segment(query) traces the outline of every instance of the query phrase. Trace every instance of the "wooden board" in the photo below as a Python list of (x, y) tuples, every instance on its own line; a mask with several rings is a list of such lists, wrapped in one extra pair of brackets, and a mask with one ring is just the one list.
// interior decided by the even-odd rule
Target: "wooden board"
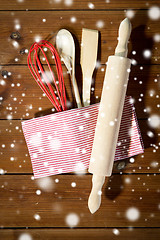
[[(0, 228), (0, 239), (7, 240), (25, 240), (23, 233), (29, 234), (27, 240), (48, 239), (69, 239), (97, 239), (156, 240), (160, 238), (160, 208), (159, 203), (160, 196), (159, 141), (158, 128), (150, 128), (147, 119), (154, 114), (159, 115), (159, 93), (160, 87), (159, 83), (160, 77), (159, 73), (160, 55), (159, 41), (155, 41), (155, 35), (159, 33), (160, 19), (154, 20), (149, 17), (149, 9), (154, 6), (159, 6), (160, 1), (133, 0), (91, 0), (45, 0), (41, 1), (31, 0), (0, 0), (1, 41), (0, 50), (0, 74), (4, 75), (5, 71), (11, 72), (11, 76), (7, 78), (0, 77), (0, 174)], [(134, 157), (134, 163), (130, 163), (130, 159), (119, 161), (114, 164), (113, 175), (103, 186), (102, 205), (99, 211), (93, 215), (88, 211), (87, 202), (91, 187), (91, 175), (87, 172), (83, 175), (77, 175), (73, 173), (58, 175), (48, 178), (49, 180), (42, 179), (42, 183), (47, 180), (52, 191), (46, 192), (39, 187), (38, 180), (33, 180), (31, 162), (21, 128), (21, 120), (52, 113), (52, 106), (48, 99), (44, 96), (30, 74), (27, 65), (27, 54), (24, 49), (29, 49), (32, 43), (39, 37), (50, 40), (54, 45), (56, 33), (60, 28), (67, 28), (73, 33), (76, 41), (76, 75), (80, 89), (82, 84), (82, 76), (80, 66), (80, 53), (81, 31), (83, 27), (100, 30), (100, 40), (98, 58), (98, 69), (94, 76), (95, 84), (93, 84), (92, 103), (99, 102), (104, 78), (105, 66), (108, 56), (114, 54), (114, 50), (117, 43), (117, 32), (120, 21), (129, 15), (133, 15), (132, 21), (133, 29), (129, 45), (129, 57), (137, 62), (137, 66), (132, 66), (127, 94), (132, 96), (135, 102), (136, 111), (145, 147), (145, 153)], [(75, 106), (69, 78), (63, 65), (64, 75), (68, 99), (72, 104), (71, 108)], [(66, 218), (70, 212), (77, 215), (71, 215), (71, 221), (78, 221), (74, 229), (66, 223)], [(133, 207), (130, 216), (134, 218), (139, 212), (140, 216), (134, 221), (128, 220), (126, 216), (127, 210)], [(17, 31), (20, 35), (20, 39), (15, 41), (10, 37), (12, 33)], [(144, 50), (151, 50), (151, 58), (144, 58)], [(148, 136), (149, 130), (154, 134), (153, 138)], [(40, 216), (40, 221), (36, 220), (35, 216)], [(76, 188), (70, 185), (75, 182)], [(7, 120), (10, 116), (13, 120)], [(13, 142), (14, 148), (10, 147)]]
[(50, 1), (44, 0), (37, 4), (37, 0), (29, 0), (25, 1), (21, 0), (17, 1), (11, 0), (6, 0), (1, 2), (0, 10), (51, 10), (57, 10), (80, 9), (87, 10), (92, 9), (92, 11), (95, 9), (103, 9), (101, 10), (108, 9), (130, 9), (128, 8), (137, 9), (146, 9), (151, 6), (153, 5), (157, 5), (158, 4), (158, 0), (152, 0), (152, 2), (146, 2), (146, 0), (140, 0), (142, 1), (136, 0), (135, 1), (129, 0), (123, 0), (119, 2), (118, 0), (111, 0), (113, 1), (107, 0), (92, 0), (91, 2), (94, 6), (94, 9), (93, 6), (88, 3), (90, 3), (89, 1), (85, 0), (82, 1), (78, 0), (75, 1), (71, 0), (63, 0), (65, 1), (57, 0), (48, 0)]
[[(62, 28), (66, 28), (72, 32), (77, 40), (76, 41), (76, 49), (77, 63), (79, 58), (79, 46), (81, 39), (81, 28), (98, 29), (100, 32), (101, 47), (99, 49), (99, 59), (102, 63), (106, 63), (108, 56), (113, 55), (117, 42), (119, 23), (126, 17), (124, 11), (94, 11), (94, 19), (91, 11), (64, 11), (63, 13), (60, 11), (37, 11), (39, 12), (29, 11), (26, 12), (18, 11), (13, 12), (9, 11), (2, 11), (0, 15), (1, 28), (0, 63), (2, 64), (26, 64), (26, 55), (21, 55), (20, 50), (24, 48), (29, 49), (33, 43), (38, 39), (47, 39), (54, 43), (56, 34), (57, 31)], [(133, 28), (129, 48), (129, 57), (135, 59), (140, 64), (160, 64), (160, 50), (157, 42), (154, 42), (153, 38), (159, 31), (160, 20), (154, 21), (148, 18), (147, 11), (145, 10), (136, 11), (135, 17), (131, 20)], [(16, 31), (16, 28), (20, 28), (19, 31), (21, 37), (16, 45), (10, 37), (12, 33)], [(142, 55), (146, 49), (151, 50), (152, 54), (151, 58), (146, 58)], [(132, 51), (136, 51), (136, 55), (132, 55)], [(46, 18), (46, 22), (42, 21)]]
[(148, 239), (157, 240), (157, 236), (160, 236), (160, 229), (154, 228), (148, 228), (150, 229), (142, 228), (143, 229), (131, 228), (126, 229), (120, 228), (107, 228), (103, 229), (99, 228), (95, 229), (50, 229), (46, 228), (48, 229), (28, 229), (30, 230), (24, 229), (14, 229), (16, 230), (10, 229), (1, 229), (1, 238), (3, 239), (16, 240), (21, 237), (28, 236), (29, 238), (29, 236), (35, 240), (45, 240), (43, 239), (52, 240), (54, 239), (59, 240), (69, 240), (73, 239), (80, 240), (86, 240), (90, 239), (97, 240), (97, 239), (102, 240), (106, 240), (110, 239), (115, 240), (122, 240), (126, 239), (133, 240), (137, 240)]
[[(0, 177), (0, 185), (1, 199), (0, 204), (1, 212), (0, 225), (4, 227), (69, 227), (73, 220), (75, 227), (143, 227), (148, 227), (152, 226), (156, 227), (160, 227), (159, 201), (160, 195), (160, 191), (159, 187), (160, 181), (160, 175), (149, 175), (141, 174), (123, 176), (118, 174), (119, 175), (112, 176), (108, 182), (104, 184), (102, 198), (101, 208), (93, 216), (89, 211), (87, 205), (88, 197), (91, 187), (91, 175), (85, 175), (81, 176), (75, 175), (60, 175), (51, 177), (48, 179), (43, 178), (40, 183), (36, 180), (31, 180), (31, 176), (4, 176), (6, 175)], [(44, 192), (41, 187), (41, 194), (37, 196), (36, 191), (39, 190), (41, 185), (48, 192)], [(72, 182), (76, 183), (76, 187), (71, 186)], [(55, 183), (55, 179), (59, 179), (59, 183)], [(76, 214), (71, 216), (67, 218), (68, 214)]]
[[(0, 154), (1, 163), (0, 168), (4, 170), (7, 173), (32, 173), (31, 161), (29, 155), (24, 137), (21, 126), (21, 121), (19, 120), (9, 121), (1, 120), (1, 128), (0, 132), (1, 136), (1, 143)], [(124, 173), (158, 173), (160, 169), (158, 164), (159, 160), (159, 149), (157, 149), (158, 145), (158, 141), (157, 137), (158, 131), (154, 131), (155, 137), (152, 138), (147, 135), (147, 132), (151, 129), (146, 125), (148, 125), (146, 120), (139, 120), (139, 125), (140, 123), (145, 149), (145, 153), (134, 157), (135, 162), (131, 164), (130, 159), (123, 160), (119, 162), (115, 162), (114, 169), (114, 174), (121, 171)], [(125, 168), (121, 169), (119, 164), (123, 165), (121, 164), (125, 163)], [(11, 144), (15, 144), (12, 149)], [(2, 146), (5, 145), (5, 147)]]
[[(8, 115), (12, 115), (12, 119), (27, 119), (48, 114), (52, 113), (53, 106), (47, 98), (43, 96), (43, 93), (31, 75), (27, 66), (3, 66), (0, 70), (11, 72), (12, 75), (5, 79), (3, 77), (5, 84), (1, 86), (0, 92), (0, 96), (3, 98), (0, 102), (1, 103), (0, 110), (0, 119), (7, 119)], [(138, 119), (144, 119), (148, 118), (150, 114), (157, 114), (158, 110), (160, 86), (158, 82), (159, 80), (159, 65), (155, 65), (147, 66), (143, 65), (143, 70), (140, 70), (140, 66), (138, 65), (136, 66), (132, 66), (129, 83), (127, 91), (127, 95), (132, 96), (134, 100), (135, 104), (136, 111)], [(92, 104), (100, 101), (101, 93), (105, 71), (105, 65), (103, 65), (98, 68), (97, 74), (94, 74), (94, 78), (95, 84), (93, 84), (93, 90), (91, 96), (91, 102)], [(66, 67), (63, 67), (64, 76), (66, 89), (68, 98), (71, 102), (71, 106), (77, 107), (75, 102), (71, 90), (72, 88), (69, 76), (66, 71)], [(82, 76), (81, 69), (78, 64), (76, 68), (76, 76), (80, 89), (82, 86)], [(144, 109), (149, 109), (145, 113)], [(39, 110), (40, 106), (43, 109)], [(143, 95), (141, 98), (141, 94)]]

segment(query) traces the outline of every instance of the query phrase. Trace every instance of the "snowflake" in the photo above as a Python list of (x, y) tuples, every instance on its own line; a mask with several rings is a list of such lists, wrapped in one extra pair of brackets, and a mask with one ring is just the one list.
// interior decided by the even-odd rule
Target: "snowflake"
[(18, 240), (32, 240), (32, 238), (30, 234), (26, 233), (22, 233), (19, 237)]
[(55, 150), (59, 150), (62, 146), (61, 141), (57, 138), (53, 138), (55, 139), (51, 139), (49, 142), (49, 145), (51, 149), (57, 151)]
[(156, 42), (160, 42), (160, 34), (155, 34), (153, 37), (154, 41)]
[(6, 82), (3, 80), (1, 80), (0, 83), (2, 86), (6, 85)]
[(77, 17), (71, 17), (70, 20), (72, 23), (75, 23), (77, 19), (75, 18)]
[(34, 217), (38, 222), (41, 218), (39, 214), (35, 214)]
[(16, 41), (12, 41), (12, 45), (16, 48), (20, 47), (19, 46), (19, 43)]
[(36, 194), (39, 195), (41, 194), (41, 190), (36, 190)]
[(82, 131), (84, 130), (84, 127), (83, 126), (79, 126), (79, 130)]
[(0, 169), (0, 173), (2, 176), (5, 172), (3, 169)]
[(135, 16), (135, 12), (133, 10), (129, 9), (126, 11), (126, 17), (130, 19), (131, 19)]
[(78, 225), (79, 221), (79, 216), (78, 215), (74, 213), (71, 213), (67, 215), (65, 219), (66, 223), (69, 227), (74, 227)]
[(53, 190), (55, 185), (54, 184), (53, 180), (52, 179), (48, 177), (46, 177), (36, 180), (36, 182), (39, 188), (44, 191), (47, 192), (51, 192)]
[(114, 126), (114, 121), (110, 121), (109, 125), (112, 126)]
[(72, 187), (76, 187), (76, 183), (74, 182), (72, 182), (71, 185)]
[(151, 57), (151, 55), (152, 55), (150, 50), (147, 49), (143, 51), (143, 56), (147, 59)]
[(139, 219), (140, 215), (140, 213), (138, 209), (134, 207), (129, 208), (126, 212), (126, 218), (130, 221), (135, 221)]
[(149, 18), (153, 20), (158, 20), (160, 17), (160, 8), (157, 6), (151, 6), (153, 7), (149, 8), (148, 13)]
[(154, 136), (153, 132), (149, 131), (148, 130), (147, 135), (152, 138), (154, 137)]
[(39, 35), (36, 35), (34, 39), (35, 41), (36, 42), (40, 42), (41, 38)]
[(130, 163), (134, 163), (135, 162), (134, 158), (130, 158), (129, 162), (130, 160)]
[(129, 184), (130, 182), (131, 184), (131, 180), (128, 176), (126, 179), (125, 177), (125, 183)]
[(91, 9), (94, 9), (95, 7), (93, 3), (88, 3), (88, 7)]
[(120, 231), (119, 230), (115, 228), (114, 230), (113, 228), (113, 232), (115, 235), (119, 235), (120, 233)]
[(101, 20), (100, 20), (96, 22), (96, 27), (99, 28), (103, 28), (104, 26), (104, 22)]
[(148, 123), (150, 127), (155, 128), (159, 128), (160, 126), (160, 116), (159, 116), (155, 114), (153, 115), (151, 115), (148, 120)]
[(67, 6), (71, 6), (73, 4), (73, 0), (64, 0), (64, 4)]
[(14, 26), (16, 30), (20, 30), (21, 29), (21, 25), (18, 23), (16, 24), (14, 25), (16, 26)]

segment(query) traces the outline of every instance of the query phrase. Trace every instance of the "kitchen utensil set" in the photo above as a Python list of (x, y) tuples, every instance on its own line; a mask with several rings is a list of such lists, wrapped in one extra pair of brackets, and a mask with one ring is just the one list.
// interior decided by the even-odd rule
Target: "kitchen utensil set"
[[(103, 86), (101, 100), (98, 113), (97, 123), (95, 129), (90, 133), (91, 127), (87, 128), (93, 121), (87, 124), (86, 119), (93, 115), (95, 119), (94, 105), (90, 106), (90, 97), (92, 78), (96, 65), (98, 46), (98, 30), (82, 29), (81, 54), (80, 62), (82, 70), (83, 81), (82, 104), (75, 75), (75, 45), (74, 40), (70, 32), (65, 29), (61, 29), (57, 34), (56, 39), (56, 45), (61, 58), (61, 61), (56, 50), (52, 44), (44, 40), (33, 44), (29, 52), (28, 59), (28, 65), (33, 77), (52, 103), (58, 112), (66, 109), (66, 96), (63, 76), (61, 62), (63, 61), (70, 75), (76, 102), (78, 108), (73, 110), (67, 111), (60, 113), (54, 117), (51, 116), (36, 120), (31, 120), (22, 124), (23, 129), (30, 153), (34, 169), (37, 177), (50, 174), (51, 169), (54, 174), (68, 171), (73, 168), (69, 164), (65, 162), (68, 157), (71, 161), (70, 164), (73, 165), (80, 159), (86, 159), (87, 155), (90, 159), (89, 166), (89, 172), (93, 174), (92, 183), (92, 189), (89, 197), (88, 206), (91, 213), (97, 211), (101, 203), (101, 189), (105, 181), (105, 176), (109, 177), (112, 173), (113, 164), (116, 154), (116, 149), (118, 138), (120, 131), (120, 126), (124, 104), (131, 62), (127, 57), (128, 47), (127, 49), (128, 42), (131, 32), (131, 22), (126, 18), (120, 23), (119, 32), (118, 43), (115, 51), (115, 55), (109, 57)], [(143, 152), (143, 147), (141, 143), (141, 137), (135, 122), (133, 127), (134, 139), (131, 149), (137, 150), (133, 154)], [(55, 61), (58, 81), (55, 78), (51, 66), (43, 48), (49, 49)], [(40, 52), (46, 61), (51, 78), (48, 79), (47, 75), (41, 63)], [(52, 162), (54, 158), (58, 161), (57, 158), (61, 160), (58, 164), (63, 165), (63, 158), (65, 158), (64, 162), (64, 171)], [(42, 150), (39, 154), (39, 150), (34, 143), (38, 140), (38, 148), (40, 144), (46, 149), (45, 154)], [(133, 121), (132, 117), (130, 118), (126, 108), (124, 108), (124, 113), (127, 117), (126, 121)], [(41, 165), (48, 157), (48, 155), (52, 157), (50, 164), (44, 162), (45, 166)], [(93, 133), (93, 144), (89, 153), (89, 149), (90, 138)], [(84, 146), (87, 141), (89, 141), (86, 146), (87, 150), (83, 148), (81, 154), (80, 144)], [(61, 143), (61, 134), (63, 141), (65, 136), (67, 144)], [(38, 162), (35, 155), (42, 160)], [(45, 168), (52, 165), (50, 170)], [(75, 150), (79, 157), (75, 157)], [(30, 140), (32, 132), (35, 133)], [(76, 119), (77, 115), (79, 119), (77, 123)], [(46, 120), (45, 127), (42, 125)], [(86, 126), (80, 125), (85, 122)], [(57, 135), (58, 129), (61, 133)], [(38, 174), (36, 171), (37, 165), (38, 167)], [(55, 120), (57, 116), (58, 124)], [(85, 132), (81, 133), (85, 127)], [(90, 109), (91, 113), (86, 112)], [(44, 138), (48, 140), (43, 142)], [(39, 170), (42, 169), (41, 175)], [(85, 136), (88, 139), (85, 141)], [(70, 121), (73, 117), (75, 119)], [(54, 132), (56, 127), (56, 134)], [(46, 131), (48, 131), (48, 137)]]

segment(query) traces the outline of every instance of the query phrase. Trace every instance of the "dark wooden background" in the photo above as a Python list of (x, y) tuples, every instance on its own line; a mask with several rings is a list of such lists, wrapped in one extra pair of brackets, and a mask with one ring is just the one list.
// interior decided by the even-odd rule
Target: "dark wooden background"
[[(160, 238), (160, 184), (159, 151), (158, 128), (151, 128), (148, 123), (148, 118), (154, 114), (158, 114), (159, 107), (160, 71), (160, 47), (159, 42), (154, 41), (154, 34), (160, 34), (160, 20), (153, 20), (148, 17), (148, 9), (153, 6), (160, 6), (160, 1), (134, 0), (113, 0), (107, 1), (99, 0), (74, 0), (72, 5), (64, 3), (72, 1), (40, 0), (18, 0), (0, 0), (0, 69), (1, 73), (0, 80), (0, 131), (1, 135), (0, 146), (0, 190), (0, 239), (16, 240), (61, 239), (132, 239), (136, 240), (145, 239), (156, 240)], [(48, 99), (42, 95), (41, 91), (31, 76), (26, 63), (27, 55), (25, 49), (29, 49), (35, 38), (48, 39), (54, 44), (56, 32), (63, 27), (70, 30), (76, 38), (76, 76), (80, 86), (82, 81), (79, 63), (79, 47), (82, 27), (100, 30), (101, 43), (99, 47), (99, 58), (100, 62), (95, 79), (95, 90), (92, 94), (92, 103), (100, 101), (101, 92), (105, 69), (105, 63), (109, 55), (113, 55), (117, 42), (117, 32), (120, 22), (126, 17), (126, 10), (132, 9), (135, 15), (131, 20), (133, 29), (129, 45), (129, 58), (137, 60), (137, 65), (132, 67), (127, 94), (132, 96), (135, 100), (136, 111), (145, 147), (145, 153), (134, 157), (135, 163), (130, 163), (129, 159), (115, 163), (112, 177), (104, 184), (101, 209), (93, 215), (88, 211), (87, 202), (91, 187), (91, 176), (88, 172), (84, 175), (77, 175), (73, 173), (54, 176), (49, 178), (53, 183), (53, 189), (48, 192), (41, 189), (41, 194), (37, 196), (36, 192), (39, 188), (38, 181), (33, 179), (31, 163), (21, 128), (21, 121), (27, 119), (51, 113), (52, 106)], [(133, 206), (138, 210), (141, 216), (135, 221), (130, 221), (126, 217), (126, 211)], [(71, 213), (75, 213), (79, 221), (73, 229), (66, 223), (66, 216)], [(74, 104), (70, 88), (69, 78), (63, 65), (67, 91), (70, 101)], [(146, 49), (151, 50), (152, 54), (151, 58), (145, 59), (142, 52)], [(100, 20), (105, 25), (101, 28), (97, 28), (96, 24)], [(20, 34), (18, 40), (10, 38), (18, 36), (13, 34), (16, 30)], [(153, 132), (153, 137), (147, 136), (149, 131)], [(35, 214), (40, 216), (40, 221), (34, 218)], [(94, 9), (89, 8), (89, 3), (94, 4)], [(71, 186), (72, 181), (76, 183), (76, 187)], [(72, 17), (76, 18), (76, 22), (71, 22)], [(131, 52), (136, 50), (136, 56)], [(54, 179), (60, 179), (57, 184)], [(25, 239), (24, 233), (28, 234)]]

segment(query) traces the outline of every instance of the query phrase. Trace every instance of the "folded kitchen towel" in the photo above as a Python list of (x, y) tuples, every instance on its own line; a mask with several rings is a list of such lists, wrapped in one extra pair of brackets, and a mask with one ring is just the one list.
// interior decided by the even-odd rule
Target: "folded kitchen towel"
[[(32, 163), (33, 170), (35, 178), (45, 177), (47, 176), (81, 170), (88, 168), (90, 159), (95, 130), (99, 107), (99, 104), (94, 104), (87, 107), (68, 110), (53, 114), (28, 120), (22, 122), (22, 127), (28, 148)], [(144, 148), (134, 108), (131, 102), (131, 97), (126, 97), (122, 117), (116, 151), (115, 160), (120, 160), (143, 152)]]

